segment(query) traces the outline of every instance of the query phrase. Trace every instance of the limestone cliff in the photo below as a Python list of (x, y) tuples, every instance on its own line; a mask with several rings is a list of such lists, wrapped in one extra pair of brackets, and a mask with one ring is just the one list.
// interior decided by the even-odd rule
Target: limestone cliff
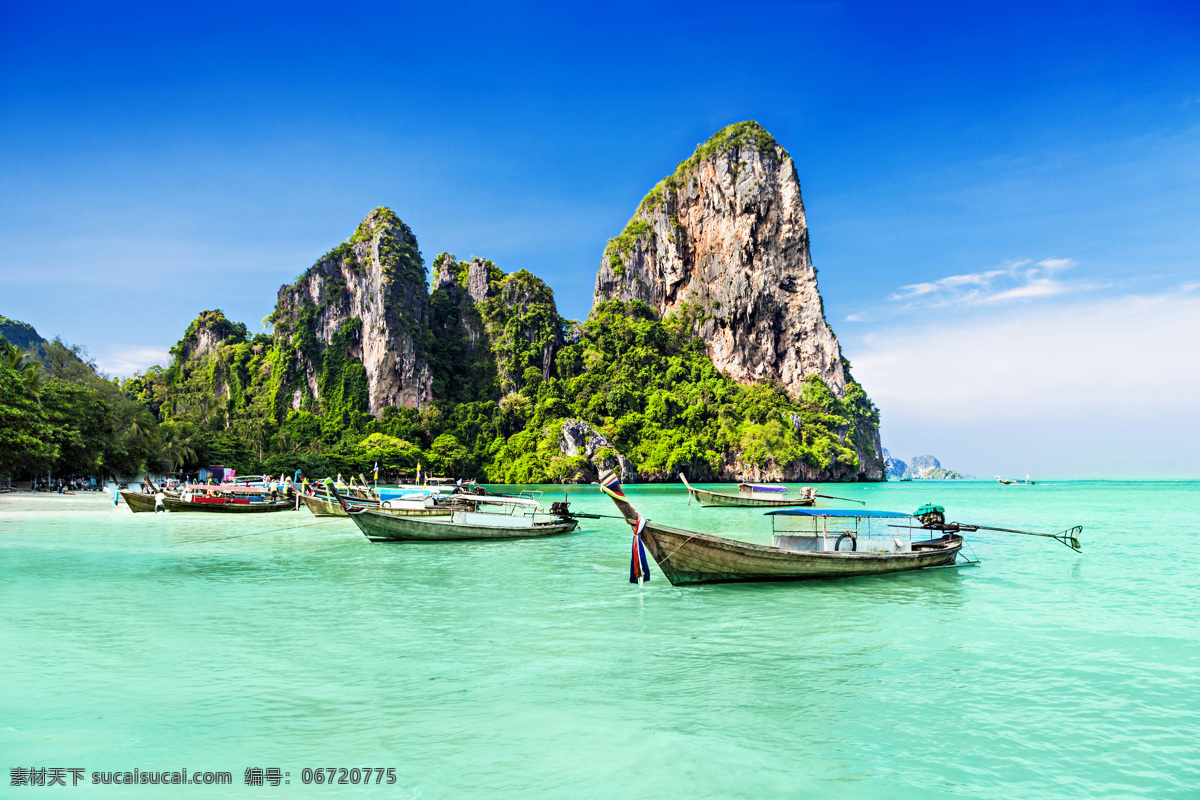
[[(790, 155), (756, 122), (742, 122), (719, 131), (645, 197), (622, 234), (608, 242), (595, 283), (594, 305), (610, 299), (644, 301), (663, 315), (680, 314), (691, 318), (716, 368), (744, 384), (765, 379), (782, 385), (794, 398), (800, 398), (805, 377), (817, 375), (839, 399), (862, 391), (851, 380), (836, 337), (826, 321), (809, 248), (809, 234), (796, 170)], [(884, 474), (877, 424), (863, 415), (855, 421), (853, 443), (858, 459), (857, 472), (860, 479), (883, 480)]]
[(931, 455), (913, 456), (900, 479), (915, 480), (956, 480), (967, 479), (971, 477), (943, 467), (938, 459)]
[(216, 353), (224, 343), (240, 343), (247, 339), (247, 325), (228, 320), (220, 309), (202, 311), (189, 326), (181, 340), (170, 351), (180, 361), (200, 361)]
[(610, 241), (605, 249), (595, 287), (595, 300), (643, 300), (664, 315), (686, 309), (696, 312), (698, 331), (708, 344), (714, 366), (739, 381), (750, 382), (764, 378), (781, 382), (797, 397), (803, 377), (819, 374), (838, 397), (842, 396), (846, 382), (838, 342), (826, 322), (809, 249), (809, 238), (798, 178), (791, 157), (757, 123), (746, 122), (721, 130), (649, 193), (621, 235)]
[[(275, 384), (291, 406), (298, 409), (309, 399), (328, 405), (323, 393), (361, 394), (355, 384), (356, 362), (365, 373), (365, 410), (378, 417), (387, 406), (420, 407), (431, 399), (432, 376), (427, 357), (430, 311), (423, 263), (414, 233), (390, 209), (378, 208), (368, 214), (349, 240), (328, 253), (291, 285), (280, 288), (274, 315), (276, 349), (284, 355)], [(349, 371), (342, 369), (344, 360), (349, 362)], [(331, 365), (340, 373), (329, 375)]]
[(597, 481), (600, 474), (609, 469), (618, 468), (622, 480), (626, 483), (638, 483), (640, 477), (635, 467), (623, 454), (617, 451), (611, 441), (586, 422), (576, 419), (568, 419), (561, 424), (560, 453), (570, 458), (581, 457), (585, 460), (587, 469), (581, 470), (580, 481), (589, 483)]
[(903, 479), (908, 470), (908, 466), (904, 461), (894, 458), (885, 447), (882, 452), (883, 452), (885, 471), (887, 478), (897, 480)]
[(555, 356), (563, 344), (562, 324), (551, 289), (541, 280), (524, 269), (507, 275), (490, 261), (478, 258), (468, 262), (458, 262), (453, 255), (442, 253), (435, 261), (432, 301), (432, 326), (438, 355), (435, 366), (436, 396), (466, 401), (478, 399), (496, 399), (525, 387), (535, 370), (542, 381), (549, 380)]

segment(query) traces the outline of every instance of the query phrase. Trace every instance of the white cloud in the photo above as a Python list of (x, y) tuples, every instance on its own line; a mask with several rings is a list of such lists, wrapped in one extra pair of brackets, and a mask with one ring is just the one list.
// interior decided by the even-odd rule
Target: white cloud
[(987, 476), (997, 471), (1031, 471), (1064, 475), (1200, 475), (1194, 454), (1200, 450), (1200, 425), (1195, 416), (1200, 399), (1200, 295), (1167, 294), (1155, 296), (1137, 296), (1010, 310), (1002, 317), (969, 316), (919, 328), (908, 326), (875, 333), (864, 340), (865, 350), (850, 354), (856, 376), (883, 412), (884, 444), (895, 451), (932, 452), (957, 469)]
[(868, 315), (864, 312), (851, 314), (846, 316), (846, 321), (851, 322), (859, 322), (868, 321)]
[(1029, 259), (1013, 260), (996, 269), (950, 276), (933, 281), (901, 286), (890, 298), (894, 300), (906, 301), (909, 308), (920, 306), (940, 307), (981, 305), (1052, 296), (1092, 288), (1086, 284), (1063, 282), (1054, 276), (1073, 265), (1072, 259), (1055, 259), (1043, 259), (1035, 264)]
[(167, 365), (171, 358), (167, 348), (150, 346), (113, 346), (102, 356), (96, 357), (97, 366), (102, 372), (114, 376), (128, 377), (153, 365)]

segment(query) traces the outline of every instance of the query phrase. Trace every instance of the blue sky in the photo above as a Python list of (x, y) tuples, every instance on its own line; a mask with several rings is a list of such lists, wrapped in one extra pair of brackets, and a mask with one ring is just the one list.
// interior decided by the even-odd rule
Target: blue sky
[[(800, 175), (827, 314), (866, 388), (883, 409), (885, 444), (903, 458), (926, 451), (967, 472), (1196, 476), (1200, 364), (1192, 346), (1200, 327), (1200, 7), (1193, 3), (744, 3), (606, 4), (581, 11), (561, 5), (449, 6), (208, 4), (181, 11), (154, 4), (9, 3), (0, 5), (0, 312), (89, 347), (104, 368), (121, 375), (159, 359), (199, 310), (218, 307), (255, 328), (273, 306), (275, 292), (348, 234), (370, 208), (387, 204), (414, 228), (428, 262), (441, 251), (489, 257), (507, 271), (527, 267), (553, 285), (564, 314), (585, 317), (604, 241), (619, 231), (645, 192), (715, 130), (738, 119), (759, 119), (793, 155)], [(933, 394), (923, 371), (945, 381)]]

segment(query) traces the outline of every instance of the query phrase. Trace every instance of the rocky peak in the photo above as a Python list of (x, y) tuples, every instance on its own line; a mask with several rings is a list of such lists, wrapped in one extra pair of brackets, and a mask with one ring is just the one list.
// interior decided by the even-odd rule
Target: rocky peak
[(247, 340), (247, 328), (245, 324), (228, 320), (220, 309), (202, 311), (186, 330), (184, 336), (170, 351), (178, 361), (200, 361), (217, 353), (223, 344), (237, 344)]
[(717, 369), (744, 383), (765, 379), (779, 382), (798, 398), (804, 377), (818, 374), (839, 398), (844, 395), (846, 380), (838, 341), (826, 323), (809, 248), (809, 237), (797, 173), (790, 155), (756, 122), (748, 121), (723, 128), (649, 192), (622, 233), (607, 244), (596, 281), (594, 303), (611, 299), (644, 301), (662, 313), (690, 313)]
[[(490, 260), (475, 258), (468, 262), (458, 262), (453, 255), (442, 253), (435, 260), (433, 319), (440, 368), (437, 377), (443, 393), (452, 392), (450, 373), (460, 374), (459, 388), (474, 397), (480, 392), (494, 400), (521, 389), (525, 383), (525, 372), (532, 367), (539, 371), (543, 380), (549, 379), (554, 357), (563, 343), (562, 321), (558, 314), (552, 290), (541, 279), (522, 269), (507, 275)], [(461, 375), (464, 371), (472, 375), (473, 389), (461, 383)], [(493, 378), (498, 379), (497, 386), (488, 385)]]
[(469, 297), (476, 304), (483, 302), (490, 295), (490, 281), (501, 279), (504, 275), (491, 261), (476, 257), (469, 262), (458, 262), (453, 254), (443, 253), (435, 259), (435, 275), (433, 285), (434, 290), (451, 290), (457, 287)]
[(292, 285), (281, 287), (273, 316), (277, 343), (291, 348), (294, 354), (287, 381), (293, 407), (300, 407), (306, 395), (320, 402), (325, 351), (335, 342), (347, 352), (340, 354), (359, 361), (367, 374), (366, 410), (377, 417), (389, 406), (419, 407), (431, 399), (431, 373), (426, 354), (430, 312), (425, 269), (414, 233), (390, 209), (380, 207), (370, 212), (349, 239), (322, 257)]

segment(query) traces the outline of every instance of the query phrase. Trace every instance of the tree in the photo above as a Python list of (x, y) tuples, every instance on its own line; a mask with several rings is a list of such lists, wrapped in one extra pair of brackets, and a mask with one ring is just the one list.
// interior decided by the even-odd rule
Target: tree
[(9, 348), (17, 349), (0, 337), (0, 342), (4, 347), (0, 363), (0, 473), (10, 475), (28, 473), (40, 468), (58, 456), (57, 449), (50, 441), (51, 430), (45, 412), (34, 393), (34, 387), (14, 365)]
[(167, 467), (171, 473), (197, 460), (197, 455), (191, 444), (191, 437), (185, 435), (179, 426), (167, 423), (160, 427), (160, 443), (159, 448), (160, 458)]

